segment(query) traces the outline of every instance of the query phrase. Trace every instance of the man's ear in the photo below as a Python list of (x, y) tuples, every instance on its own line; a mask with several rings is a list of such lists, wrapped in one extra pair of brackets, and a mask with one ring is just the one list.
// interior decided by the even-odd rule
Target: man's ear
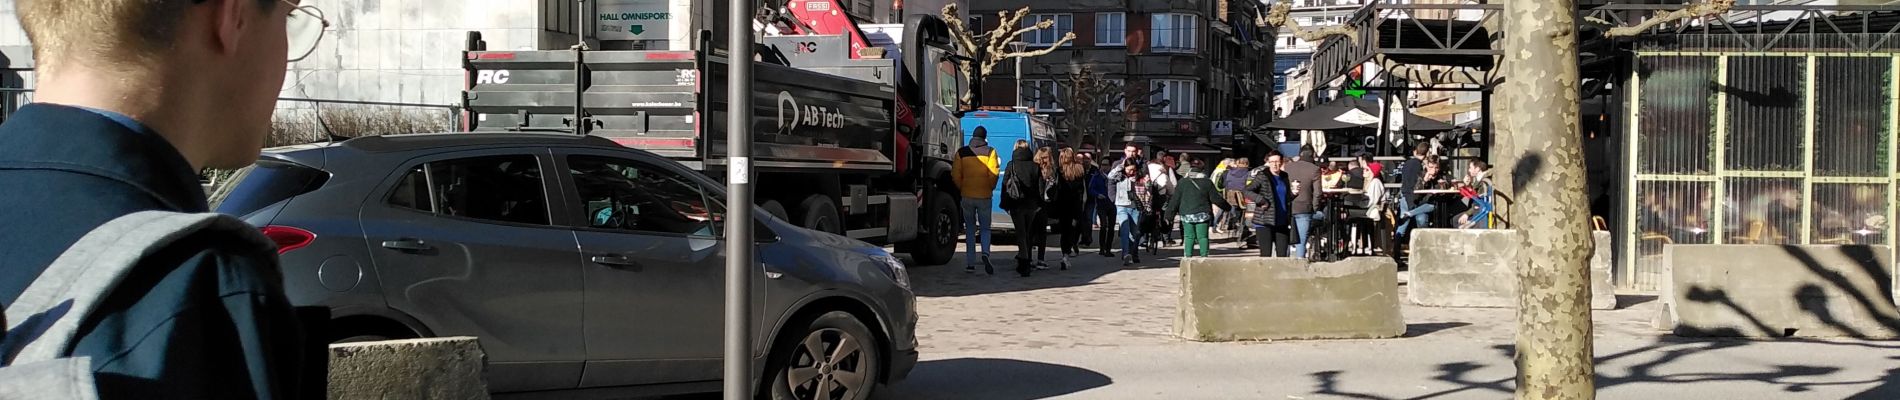
[(210, 8), (215, 26), (215, 30), (212, 39), (218, 51), (223, 54), (231, 54), (237, 52), (239, 44), (243, 37), (243, 33), (249, 24), (257, 23), (254, 18), (256, 12), (248, 9), (245, 5), (256, 3), (249, 0), (206, 0), (208, 4), (204, 5)]

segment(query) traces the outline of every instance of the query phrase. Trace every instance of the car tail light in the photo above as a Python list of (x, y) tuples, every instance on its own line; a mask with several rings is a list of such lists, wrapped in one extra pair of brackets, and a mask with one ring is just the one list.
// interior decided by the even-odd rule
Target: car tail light
[(314, 233), (298, 228), (272, 225), (262, 229), (262, 233), (276, 244), (280, 255), (306, 246), (312, 242), (316, 237)]

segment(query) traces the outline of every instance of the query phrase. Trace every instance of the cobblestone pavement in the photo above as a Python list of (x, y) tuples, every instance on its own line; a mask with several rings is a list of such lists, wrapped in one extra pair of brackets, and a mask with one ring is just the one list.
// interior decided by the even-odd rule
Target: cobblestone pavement
[[(944, 266), (912, 268), (912, 274), (921, 316), (918, 328), (922, 353), (1028, 349), (1050, 349), (1184, 343), (1172, 335), (1179, 285), (1177, 248), (1163, 249), (1159, 255), (1143, 255), (1143, 263), (1124, 268), (1117, 258), (1098, 256), (1088, 247), (1067, 272), (1054, 269), (1060, 251), (1049, 251), (1050, 270), (1038, 271), (1030, 278), (1019, 277), (1013, 270), (1014, 245), (994, 245), (991, 259), (998, 267), (996, 275), (965, 273), (961, 255)], [(1434, 341), (1441, 340), (1503, 342), (1514, 340), (1515, 310), (1506, 308), (1434, 308), (1404, 304), (1401, 309), (1409, 329), (1403, 341)], [(1648, 338), (1664, 334), (1648, 327), (1658, 305), (1653, 296), (1619, 295), (1619, 310), (1594, 311), (1597, 337)], [(1235, 257), (1254, 253), (1235, 250), (1232, 243), (1216, 243), (1216, 257)], [(1407, 274), (1401, 270), (1400, 279), (1403, 286)]]

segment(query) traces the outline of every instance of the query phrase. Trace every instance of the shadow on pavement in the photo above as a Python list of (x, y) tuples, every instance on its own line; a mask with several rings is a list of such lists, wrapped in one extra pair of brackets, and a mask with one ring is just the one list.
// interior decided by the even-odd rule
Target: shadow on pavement
[(1070, 366), (1018, 360), (986, 358), (958, 358), (921, 362), (907, 380), (885, 388), (872, 398), (878, 399), (897, 400), (948, 399), (1031, 400), (1071, 394), (1112, 384), (1112, 378), (1091, 370)]
[(1659, 296), (1653, 295), (1616, 295), (1616, 309), (1620, 310), (1630, 308), (1657, 300)]
[[(1050, 269), (1034, 271), (1030, 277), (1022, 277), (1015, 272), (1016, 248), (1013, 235), (1004, 234), (993, 237), (990, 261), (995, 268), (995, 276), (985, 274), (979, 265), (975, 273), (966, 273), (963, 246), (959, 243), (957, 255), (945, 265), (910, 268), (915, 294), (920, 297), (954, 297), (1086, 286), (1109, 274), (1131, 269), (1170, 269), (1178, 267), (1183, 254), (1180, 247), (1167, 247), (1152, 252), (1145, 249), (1139, 254), (1142, 262), (1125, 267), (1118, 256), (1101, 256), (1097, 247), (1083, 247), (1081, 255), (1071, 258), (1070, 270), (1060, 270), (1058, 264), (1061, 257), (1059, 235), (1050, 235), (1048, 242), (1049, 248), (1043, 258)], [(1254, 254), (1255, 250), (1237, 250), (1234, 246), (1216, 243), (1209, 255), (1218, 257), (1240, 254)]]
[(1470, 323), (1462, 322), (1440, 322), (1436, 323), (1418, 323), (1408, 324), (1405, 332), (1402, 337), (1409, 338), (1422, 336), (1445, 330), (1457, 328), (1471, 325)]
[[(1887, 369), (1882, 376), (1871, 379), (1856, 379), (1837, 376), (1851, 371), (1839, 367), (1796, 363), (1778, 363), (1763, 371), (1686, 371), (1670, 365), (1699, 353), (1754, 345), (1764, 341), (1728, 338), (1746, 334), (1733, 326), (1703, 327), (1678, 325), (1676, 334), (1690, 337), (1662, 337), (1643, 347), (1593, 358), (1597, 365), (1624, 358), (1653, 357), (1622, 369), (1597, 369), (1595, 384), (1598, 390), (1632, 384), (1688, 384), (1718, 382), (1750, 382), (1779, 387), (1781, 394), (1765, 394), (1762, 398), (1792, 398), (1821, 387), (1876, 385), (1848, 399), (1900, 399), (1900, 368)], [(1784, 249), (1841, 296), (1829, 295), (1829, 289), (1813, 284), (1799, 285), (1789, 297), (1802, 311), (1851, 337), (1864, 338), (1879, 336), (1859, 331), (1838, 319), (1828, 301), (1847, 300), (1852, 308), (1869, 314), (1883, 328), (1900, 332), (1900, 319), (1893, 311), (1890, 266), (1866, 262), (1854, 266), (1880, 285), (1871, 293), (1858, 287), (1840, 272), (1830, 269), (1798, 246), (1788, 246)], [(1722, 305), (1758, 332), (1783, 335), (1770, 341), (1864, 347), (1870, 350), (1896, 350), (1900, 346), (1878, 343), (1787, 337), (1796, 329), (1770, 324), (1723, 289), (1694, 286), (1682, 288), (1685, 301)], [(1515, 388), (1514, 378), (1488, 379), (1472, 377), (1483, 366), (1471, 361), (1440, 364), (1433, 380), (1449, 384), (1453, 388), (1404, 399), (1465, 398), (1475, 392), (1509, 396)], [(1316, 394), (1362, 399), (1387, 399), (1340, 387), (1342, 371), (1325, 371), (1312, 374)], [(1840, 250), (1856, 260), (1875, 260), (1865, 247), (1845, 247)], [(1493, 346), (1506, 361), (1515, 357), (1514, 345)], [(1619, 305), (1629, 306), (1655, 300), (1653, 296), (1641, 300), (1619, 295)]]

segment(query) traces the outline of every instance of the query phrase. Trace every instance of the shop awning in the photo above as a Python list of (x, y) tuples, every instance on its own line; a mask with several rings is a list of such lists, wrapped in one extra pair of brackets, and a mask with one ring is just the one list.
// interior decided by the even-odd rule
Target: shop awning
[[(1270, 129), (1307, 130), (1326, 130), (1360, 128), (1374, 128), (1380, 125), (1380, 109), (1378, 103), (1353, 97), (1344, 97), (1331, 102), (1296, 112), (1287, 117), (1270, 122), (1263, 126)], [(1451, 124), (1407, 112), (1405, 124), (1408, 129), (1414, 131), (1441, 131), (1453, 129)]]

